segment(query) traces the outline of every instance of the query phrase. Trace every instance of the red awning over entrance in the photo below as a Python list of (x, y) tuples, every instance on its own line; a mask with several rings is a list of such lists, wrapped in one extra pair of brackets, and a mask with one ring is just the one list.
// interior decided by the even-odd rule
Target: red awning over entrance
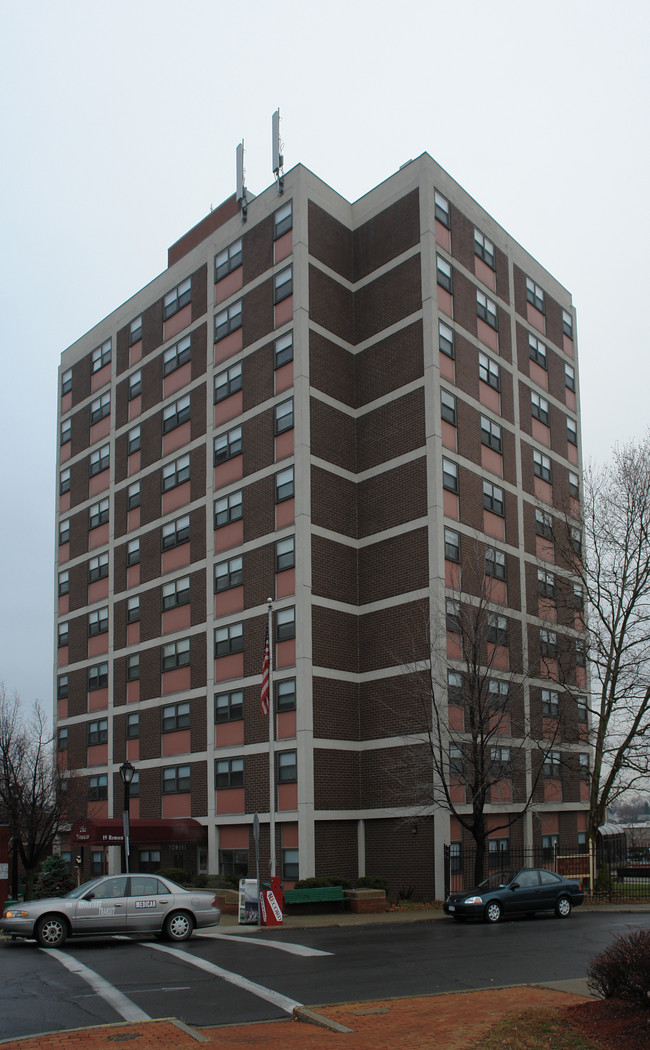
[[(207, 828), (192, 818), (180, 818), (172, 820), (154, 819), (131, 819), (130, 824), (130, 840), (132, 846), (145, 845), (161, 845), (197, 843), (207, 841)], [(110, 845), (119, 845), (123, 843), (123, 823), (121, 818), (108, 818), (101, 820), (80, 820), (71, 825), (71, 843), (105, 846)]]

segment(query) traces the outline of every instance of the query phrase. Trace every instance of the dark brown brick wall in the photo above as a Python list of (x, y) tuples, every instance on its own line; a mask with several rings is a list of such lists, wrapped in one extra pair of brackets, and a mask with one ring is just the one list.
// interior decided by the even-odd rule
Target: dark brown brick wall
[(426, 817), (413, 824), (397, 819), (365, 820), (366, 870), (368, 874), (385, 876), (388, 880), (388, 896), (400, 896), (423, 900), (432, 900), (434, 896), (434, 842), (433, 819)]
[(309, 288), (310, 320), (329, 331), (341, 339), (351, 343), (354, 341), (354, 320), (355, 298), (353, 293), (331, 277), (310, 265), (309, 272)]
[(359, 575), (359, 601), (361, 605), (405, 593), (428, 586), (428, 572), (427, 529), (420, 528), (360, 549), (358, 561)]
[(316, 809), (356, 809), (359, 804), (358, 788), (359, 782), (359, 753), (346, 750), (328, 749), (315, 747), (313, 755), (314, 761), (314, 799)]
[(335, 875), (349, 880), (354, 883), (358, 875), (358, 850), (356, 821), (317, 821), (315, 825), (315, 875)]
[(273, 216), (269, 216), (255, 225), (245, 229), (242, 238), (242, 252), (243, 280), (245, 285), (254, 280), (273, 265)]
[(422, 322), (418, 320), (389, 336), (376, 342), (355, 357), (357, 372), (357, 405), (361, 406), (388, 394), (393, 390), (411, 383), (422, 377), (424, 372), (424, 356)]
[(357, 468), (356, 456), (357, 434), (357, 427), (353, 418), (345, 413), (313, 397), (310, 403), (311, 427), (311, 450), (314, 457), (327, 461), (348, 471), (355, 472)]
[(419, 626), (426, 621), (428, 614), (428, 605), (426, 600), (404, 603), (397, 609), (389, 608), (359, 616), (359, 669), (363, 674), (383, 667), (410, 664), (419, 659), (426, 659), (429, 655), (428, 640)]
[(354, 538), (357, 534), (357, 487), (355, 483), (338, 476), (334, 473), (312, 465), (311, 472), (312, 507), (312, 522), (314, 526), (320, 526)]
[(427, 511), (427, 492), (426, 461), (423, 457), (382, 473), (359, 484), (359, 537), (367, 536), (426, 515)]
[(354, 317), (355, 343), (362, 342), (420, 309), (422, 304), (420, 256), (416, 255), (407, 260), (358, 290), (354, 296)]
[(422, 447), (425, 442), (425, 423), (424, 390), (420, 388), (413, 391), (361, 416), (358, 421), (357, 431), (358, 439), (358, 470), (363, 471)]
[(315, 535), (312, 538), (312, 587), (314, 595), (337, 601), (345, 602), (356, 605), (358, 600), (357, 554), (355, 548)]
[(312, 630), (313, 664), (316, 666), (355, 673), (359, 672), (358, 631), (358, 618), (354, 615), (314, 605), (312, 609)]
[(348, 280), (354, 281), (354, 255), (353, 234), (351, 230), (310, 200), (308, 204), (309, 242), (309, 252), (316, 259)]
[(355, 280), (359, 280), (417, 244), (420, 236), (419, 201), (418, 190), (413, 190), (380, 213), (355, 230), (353, 235)]
[(310, 343), (310, 382), (312, 387), (352, 407), (357, 406), (356, 359), (351, 353), (328, 340), (319, 333), (311, 330), (309, 335)]
[(359, 688), (355, 683), (315, 676), (313, 682), (313, 700), (314, 734), (315, 738), (344, 739), (359, 740)]

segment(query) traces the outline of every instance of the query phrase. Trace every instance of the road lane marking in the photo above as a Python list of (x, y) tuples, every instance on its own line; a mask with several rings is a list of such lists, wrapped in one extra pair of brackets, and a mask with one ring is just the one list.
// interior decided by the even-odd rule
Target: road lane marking
[(251, 944), (264, 947), (271, 947), (295, 955), (305, 957), (331, 956), (333, 953), (308, 947), (300, 944), (289, 942), (282, 942), (275, 940), (259, 940), (250, 936), (219, 933), (197, 933), (193, 939), (219, 939), (232, 942)]
[(151, 1020), (150, 1016), (142, 1010), (115, 987), (97, 973), (86, 966), (73, 957), (56, 949), (40, 949), (59, 962), (72, 973), (78, 975), (92, 987), (96, 994), (105, 1000), (125, 1021), (134, 1022)]
[(170, 955), (185, 964), (192, 965), (208, 973), (218, 977), (268, 1002), (289, 1014), (293, 1013), (294, 1008), (303, 1006), (303, 1004), (235, 973), (224, 969), (210, 962), (178, 949), (157, 944), (148, 943), (147, 947)]

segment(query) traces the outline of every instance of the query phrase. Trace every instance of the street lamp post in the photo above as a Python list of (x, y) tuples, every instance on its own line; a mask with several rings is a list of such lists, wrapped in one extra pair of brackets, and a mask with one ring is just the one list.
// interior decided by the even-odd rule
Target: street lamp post
[(129, 874), (130, 834), (130, 812), (130, 787), (135, 771), (134, 767), (127, 759), (118, 769), (124, 785), (123, 816), (124, 852), (125, 862), (125, 872)]

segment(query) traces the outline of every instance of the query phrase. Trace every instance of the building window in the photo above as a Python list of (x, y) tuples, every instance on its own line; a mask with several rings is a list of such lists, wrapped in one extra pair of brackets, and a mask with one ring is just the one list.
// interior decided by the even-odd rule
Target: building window
[(163, 320), (167, 320), (191, 301), (191, 277), (185, 280), (164, 297), (163, 306)]
[(191, 359), (191, 336), (186, 336), (176, 344), (165, 351), (163, 357), (163, 377), (172, 373)]
[(60, 443), (62, 446), (71, 441), (71, 431), (72, 419), (69, 417), (61, 422), (60, 429)]
[(290, 751), (279, 752), (277, 758), (278, 784), (297, 782), (297, 754), (295, 750)]
[(579, 584), (573, 584), (573, 605), (576, 610), (581, 611), (584, 609), (584, 592), (582, 586)]
[(449, 745), (449, 773), (452, 778), (462, 779), (464, 775), (464, 757), (461, 748), (454, 744)]
[(243, 585), (243, 558), (238, 556), (214, 565), (214, 589), (216, 593), (230, 589), (239, 586)]
[(57, 633), (57, 647), (60, 648), (68, 645), (69, 637), (69, 624), (66, 622), (58, 624)]
[(505, 712), (509, 706), (510, 700), (509, 683), (499, 679), (488, 679), (488, 700), (490, 707), (494, 710)]
[(240, 300), (215, 314), (214, 321), (214, 341), (216, 342), (222, 339), (242, 326), (242, 301)]
[(499, 365), (483, 353), (479, 352), (479, 379), (487, 384), (497, 391), (500, 390), (500, 374)]
[(442, 464), (442, 479), (443, 489), (456, 493), (459, 492), (458, 465), (443, 457)]
[(58, 596), (62, 596), (69, 593), (69, 570), (62, 570), (58, 576)]
[(128, 381), (128, 399), (129, 401), (140, 395), (142, 391), (142, 373), (140, 369), (130, 375)]
[(543, 289), (535, 282), (531, 279), (527, 277), (526, 280), (526, 294), (527, 302), (534, 306), (538, 310), (542, 313), (545, 313), (545, 298)]
[(476, 295), (477, 315), (496, 331), (498, 328), (498, 315), (496, 303), (479, 290), (477, 290)]
[(445, 559), (458, 563), (460, 562), (460, 536), (458, 532), (448, 528), (444, 528), (444, 545)]
[(190, 603), (190, 577), (186, 576), (162, 585), (162, 608), (164, 612), (176, 607)]
[(503, 867), (507, 867), (509, 863), (509, 839), (505, 837), (503, 838), (492, 838), (488, 840), (488, 851), (489, 857), (488, 864), (491, 871)]
[(90, 584), (108, 576), (109, 568), (109, 558), (108, 551), (90, 559), (88, 565), (88, 580)]
[(511, 755), (509, 747), (494, 745), (490, 747), (490, 759), (492, 767), (492, 776), (501, 778), (509, 776), (511, 772), (510, 763)]
[(127, 607), (126, 618), (127, 624), (138, 622), (140, 619), (140, 596), (134, 596), (127, 599)]
[(219, 528), (235, 521), (241, 520), (243, 511), (243, 499), (241, 490), (215, 501), (214, 506), (214, 529)]
[(542, 689), (541, 691), (542, 709), (543, 716), (556, 718), (559, 717), (559, 694), (556, 690)]
[(190, 480), (190, 455), (187, 453), (173, 461), (164, 465), (162, 469), (162, 491), (166, 492)]
[(502, 580), (506, 580), (506, 557), (505, 552), (496, 549), (493, 547), (489, 546), (485, 548), (485, 574), (490, 577)]
[(128, 487), (127, 494), (127, 510), (130, 511), (140, 506), (140, 482), (134, 482)]
[(61, 395), (65, 395), (65, 394), (70, 392), (72, 388), (72, 369), (69, 369), (62, 373), (61, 380)]
[(241, 652), (243, 651), (243, 624), (239, 622), (215, 629), (214, 634), (215, 657), (218, 658)]
[(570, 495), (574, 498), (579, 499), (579, 476), (575, 473), (569, 472), (568, 478), (569, 484), (569, 491)]
[[(89, 777), (88, 784), (88, 801), (99, 801), (106, 800), (108, 796), (108, 779), (107, 774), (102, 774)], [(97, 872), (93, 871), (93, 874), (101, 874), (101, 869)], [(96, 855), (93, 852), (93, 859)], [(103, 856), (100, 852), (99, 857)]]
[(293, 536), (276, 541), (275, 552), (275, 556), (276, 572), (280, 572), (295, 566), (295, 538)]
[(189, 793), (191, 789), (191, 769), (190, 764), (164, 768), (162, 774), (162, 790), (164, 794), (170, 793)]
[(238, 426), (214, 438), (214, 451), (213, 462), (215, 466), (237, 456), (242, 454), (242, 427)]
[(127, 454), (130, 455), (140, 450), (141, 446), (141, 428), (139, 424), (128, 432), (127, 439)]
[(543, 768), (544, 776), (548, 778), (561, 778), (561, 757), (559, 752), (551, 751), (546, 755)]
[(551, 515), (547, 512), (540, 509), (535, 509), (535, 528), (536, 534), (546, 539), (553, 539), (553, 520)]
[(108, 632), (108, 607), (103, 607), (88, 614), (88, 636), (93, 637)]
[(90, 531), (108, 522), (109, 518), (109, 499), (106, 498), (93, 505), (90, 506), (89, 511), (88, 527)]
[(542, 657), (546, 658), (555, 659), (558, 653), (557, 638), (556, 632), (548, 629), (540, 629), (540, 652)]
[(87, 724), (87, 742), (88, 746), (92, 746), (107, 743), (108, 739), (108, 720), (104, 718), (99, 720), (91, 721)]
[(492, 449), (500, 454), (502, 453), (502, 433), (500, 425), (481, 415), (481, 438), (482, 444)]
[(581, 667), (586, 667), (586, 644), (584, 639), (579, 638), (575, 640), (575, 652), (576, 666)]
[(294, 424), (293, 402), (293, 398), (290, 399), (275, 406), (274, 417), (275, 434), (278, 435), (293, 428)]
[(570, 444), (577, 446), (578, 441), (577, 434), (577, 425), (575, 421), (571, 419), (567, 419), (567, 439)]
[(276, 682), (276, 710), (280, 712), (284, 711), (295, 710), (296, 706), (296, 682), (294, 677)]
[(586, 698), (582, 697), (578, 697), (576, 703), (577, 701), (577, 716), (579, 721), (586, 723), (588, 720), (588, 708)]
[(284, 880), (291, 881), (296, 881), (299, 877), (299, 850), (294, 848), (282, 848), (282, 876)]
[(107, 444), (95, 450), (90, 455), (89, 469), (90, 477), (95, 476), (100, 473), (109, 468), (110, 462), (110, 445)]
[(461, 606), (459, 600), (447, 598), (445, 604), (445, 622), (447, 631), (460, 634), (462, 626), (461, 621)]
[(127, 546), (126, 563), (128, 567), (138, 564), (140, 561), (140, 539), (135, 539), (128, 542)]
[(110, 414), (111, 404), (111, 400), (110, 391), (107, 391), (91, 403), (91, 414), (90, 419), (91, 425), (96, 423)]
[(127, 681), (133, 681), (139, 679), (140, 673), (140, 658), (138, 653), (127, 656)]
[(495, 261), (494, 246), (492, 242), (485, 237), (476, 227), (474, 230), (474, 246), (475, 254), (487, 264), (491, 269), (495, 270)]
[(190, 394), (184, 396), (172, 404), (167, 406), (163, 409), (162, 426), (162, 430), (163, 434), (167, 433), (190, 419)]
[(88, 691), (95, 691), (108, 687), (108, 662), (102, 662), (102, 663), (88, 667)]
[(188, 542), (190, 538), (190, 518), (188, 514), (182, 517), (166, 524), (162, 526), (162, 550), (165, 551)]
[(166, 644), (162, 648), (162, 656), (161, 665), (163, 673), (172, 670), (184, 667), (189, 666), (190, 662), (190, 639), (186, 638), (178, 641)]
[(456, 427), (457, 424), (456, 399), (454, 395), (443, 389), (441, 391), (441, 418)]
[(240, 238), (215, 256), (215, 283), (242, 265), (242, 239)]
[(60, 471), (59, 484), (59, 494), (61, 495), (70, 491), (71, 481), (71, 471), (69, 467)]
[(293, 359), (293, 332), (289, 331), (275, 340), (274, 347), (274, 366), (276, 369), (280, 367)]
[(67, 727), (60, 727), (57, 732), (57, 750), (62, 751), (68, 749), (68, 735), (69, 735)]
[(58, 542), (60, 546), (69, 542), (70, 538), (70, 519), (60, 521), (59, 526), (59, 533)]
[(274, 300), (274, 304), (276, 304), (293, 294), (293, 288), (292, 267), (289, 266), (273, 276), (273, 280)]
[(278, 473), (275, 478), (275, 498), (276, 504), (294, 496), (294, 468), (291, 467)]
[(448, 228), (450, 228), (450, 213), (448, 200), (441, 194), (437, 191), (434, 192), (434, 205), (435, 219)]
[(534, 474), (545, 482), (551, 483), (552, 479), (551, 466), (551, 461), (549, 457), (536, 450), (533, 450), (533, 460)]
[(439, 331), (439, 350), (444, 354), (452, 359), (455, 357), (454, 334), (453, 330), (443, 322), (439, 321), (438, 327)]
[(538, 568), (537, 573), (537, 586), (538, 594), (544, 597), (555, 600), (555, 577), (553, 573)]
[(220, 693), (215, 695), (215, 723), (221, 723), (231, 721), (238, 721), (243, 719), (243, 690), (237, 690), (236, 691)]
[(449, 263), (438, 254), (436, 258), (437, 282), (438, 285), (450, 293), (453, 291), (452, 276), (452, 269)]
[(504, 494), (503, 489), (487, 481), (483, 481), (482, 487), (483, 491), (483, 508), (502, 517), (504, 516)]
[(539, 366), (545, 370), (547, 370), (547, 350), (545, 345), (539, 340), (531, 334), (529, 333), (528, 337), (529, 347), (529, 355), (530, 359), (536, 362)]
[(562, 317), (563, 333), (572, 340), (573, 338), (573, 319), (571, 314), (567, 311), (563, 309), (562, 312)]
[(571, 530), (570, 540), (572, 548), (578, 556), (582, 556), (582, 534), (580, 529), (574, 526)]
[(565, 385), (570, 391), (575, 391), (576, 387), (575, 380), (575, 371), (572, 365), (565, 364)]
[(135, 771), (132, 778), (130, 786), (130, 798), (139, 798), (140, 792), (139, 790), (140, 786), (140, 776), (139, 771)]
[(160, 869), (161, 861), (160, 850), (139, 850), (139, 871), (144, 872), (154, 872)]
[(461, 673), (456, 671), (447, 670), (447, 687), (448, 703), (458, 705), (462, 703), (464, 698), (464, 690), (463, 677)]
[(509, 634), (508, 621), (506, 617), (499, 614), (489, 613), (487, 621), (487, 641), (492, 644), (499, 647), (507, 647), (509, 644)]
[(240, 788), (244, 786), (244, 761), (243, 757), (226, 759), (215, 760), (215, 785), (217, 789), (225, 789)]
[(239, 363), (234, 365), (215, 376), (214, 383), (214, 402), (215, 404), (225, 399), (234, 393), (242, 389), (242, 365)]
[(162, 712), (162, 732), (165, 733), (178, 731), (190, 727), (190, 704), (188, 700), (183, 702), (163, 707)]
[(532, 416), (547, 426), (550, 426), (550, 418), (548, 401), (533, 391), (531, 393), (531, 410)]
[(292, 229), (292, 201), (288, 201), (274, 213), (274, 239), (277, 239), (285, 233)]
[(95, 373), (111, 362), (111, 339), (108, 340), (93, 350), (92, 357), (91, 372)]
[(63, 674), (58, 676), (57, 681), (57, 700), (67, 698), (69, 694), (69, 679), (68, 674)]
[(289, 607), (289, 608), (278, 610), (276, 617), (276, 639), (278, 643), (289, 639), (295, 638), (295, 607)]
[(129, 346), (131, 346), (138, 342), (142, 339), (142, 316), (139, 316), (130, 323), (129, 340)]

